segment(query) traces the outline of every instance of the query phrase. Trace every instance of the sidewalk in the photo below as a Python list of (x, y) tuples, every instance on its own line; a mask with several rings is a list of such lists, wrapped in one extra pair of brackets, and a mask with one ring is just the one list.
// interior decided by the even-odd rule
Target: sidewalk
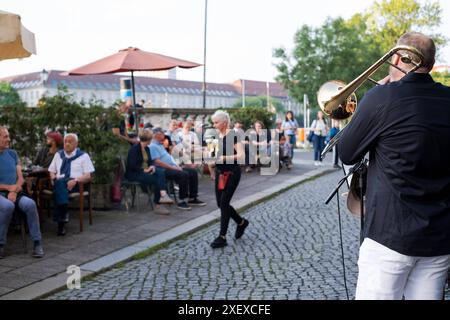
[[(44, 249), (47, 255), (42, 259), (35, 259), (30, 256), (31, 246), (30, 239), (28, 244), (29, 254), (23, 253), (21, 235), (9, 234), (6, 250), (7, 258), (0, 260), (0, 299), (34, 299), (65, 286), (68, 275), (65, 270), (71, 265), (81, 266), (82, 276), (98, 273), (147, 249), (166, 242), (197, 229), (218, 219), (221, 215), (216, 205), (212, 182), (206, 176), (200, 179), (199, 190), (199, 198), (209, 204), (205, 207), (195, 208), (191, 211), (181, 211), (172, 206), (170, 216), (158, 216), (144, 209), (144, 200), (142, 200), (141, 211), (94, 211), (93, 216), (93, 226), (86, 224), (84, 233), (79, 233), (76, 212), (72, 212), (72, 221), (68, 225), (68, 234), (64, 237), (56, 237), (55, 226), (49, 218), (42, 227)], [(232, 202), (236, 209), (240, 210), (300, 182), (331, 170), (330, 157), (325, 161), (326, 166), (314, 167), (311, 153), (297, 150), (294, 168), (290, 171), (283, 169), (275, 176), (260, 176), (259, 172), (243, 173), (242, 179)]]

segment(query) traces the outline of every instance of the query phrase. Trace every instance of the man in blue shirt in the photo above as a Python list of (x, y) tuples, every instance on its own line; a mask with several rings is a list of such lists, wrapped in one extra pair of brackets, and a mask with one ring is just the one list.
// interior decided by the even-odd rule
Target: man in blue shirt
[(7, 232), (10, 221), (14, 211), (17, 208), (23, 212), (26, 216), (30, 233), (34, 246), (33, 253), (33, 257), (41, 258), (45, 255), (41, 244), (41, 235), (39, 222), (39, 218), (36, 205), (34, 201), (26, 196), (22, 192), (22, 187), (24, 180), (22, 174), (22, 170), (17, 153), (13, 150), (9, 149), (10, 139), (8, 130), (4, 127), (0, 127), (0, 259), (5, 258), (4, 245), (6, 244)]
[(166, 179), (175, 181), (179, 186), (179, 193), (180, 201), (177, 205), (178, 208), (184, 210), (190, 210), (192, 206), (206, 206), (205, 202), (201, 201), (197, 198), (198, 192), (198, 177), (196, 169), (182, 168), (177, 165), (173, 158), (164, 147), (163, 142), (165, 138), (164, 131), (160, 128), (153, 128), (153, 140), (149, 147), (151, 156), (155, 165), (165, 169)]

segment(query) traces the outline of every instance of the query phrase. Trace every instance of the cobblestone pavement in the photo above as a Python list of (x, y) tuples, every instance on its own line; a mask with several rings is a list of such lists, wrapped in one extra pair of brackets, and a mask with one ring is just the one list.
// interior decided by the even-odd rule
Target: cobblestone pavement
[[(218, 233), (218, 223), (176, 242), (146, 258), (130, 262), (120, 268), (113, 269), (97, 276), (92, 280), (82, 282), (81, 290), (61, 291), (47, 299), (236, 299), (240, 300), (255, 299), (346, 299), (342, 268), (338, 221), (335, 198), (328, 206), (322, 204), (342, 175), (339, 171), (300, 185), (268, 201), (251, 208), (243, 214), (251, 223), (245, 235), (240, 240), (234, 240), (235, 225), (231, 221), (228, 233), (228, 246), (222, 249), (211, 250), (209, 244)], [(347, 271), (347, 282), (350, 299), (353, 299), (357, 273), (357, 254), (359, 239), (359, 221), (348, 214), (344, 208), (342, 219), (345, 258)]]

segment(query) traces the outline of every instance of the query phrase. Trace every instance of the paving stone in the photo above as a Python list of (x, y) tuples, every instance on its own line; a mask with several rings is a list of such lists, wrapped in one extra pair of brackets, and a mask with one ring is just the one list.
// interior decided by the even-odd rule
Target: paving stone
[[(235, 227), (231, 220), (228, 235), (228, 246), (222, 249), (212, 250), (209, 246), (210, 241), (216, 236), (219, 226), (215, 224), (197, 232), (184, 239), (175, 242), (151, 256), (127, 264), (122, 268), (100, 274), (91, 281), (83, 283), (82, 290), (64, 291), (54, 295), (49, 299), (74, 299), (78, 298), (149, 299), (235, 299), (240, 300), (255, 299), (282, 300), (286, 299), (317, 300), (327, 299), (346, 300), (342, 271), (342, 262), (335, 199), (326, 207), (323, 202), (341, 177), (341, 172), (335, 172), (300, 185), (250, 209), (242, 213), (251, 223), (242, 239), (237, 240), (233, 238)], [(357, 275), (357, 259), (359, 244), (359, 221), (346, 212), (344, 207), (342, 215), (344, 249), (346, 261), (347, 283), (350, 299), (354, 297)]]

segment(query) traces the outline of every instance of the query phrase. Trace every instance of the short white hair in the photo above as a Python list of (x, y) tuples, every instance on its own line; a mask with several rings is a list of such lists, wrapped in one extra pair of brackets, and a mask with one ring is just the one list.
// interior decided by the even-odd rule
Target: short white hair
[(230, 117), (228, 113), (224, 111), (220, 110), (218, 110), (212, 115), (211, 119), (213, 120), (215, 119), (219, 121), (223, 121), (228, 123), (229, 125), (230, 123)]
[(78, 136), (74, 133), (67, 133), (64, 137), (64, 142), (66, 138), (69, 137), (73, 137), (76, 142), (78, 142)]

